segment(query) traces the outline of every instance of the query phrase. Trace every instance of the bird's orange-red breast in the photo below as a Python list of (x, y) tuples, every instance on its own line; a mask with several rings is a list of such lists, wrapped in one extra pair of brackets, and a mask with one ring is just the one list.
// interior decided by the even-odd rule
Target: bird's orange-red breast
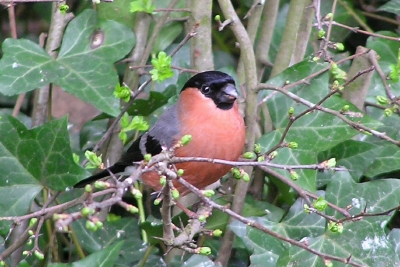
[[(175, 155), (181, 157), (199, 157), (234, 161), (239, 158), (243, 150), (245, 142), (245, 128), (244, 121), (238, 109), (237, 98), (238, 94), (232, 77), (224, 73), (216, 71), (206, 71), (198, 74), (189, 79), (183, 88), (177, 103), (166, 111), (149, 131), (136, 140), (121, 159), (108, 169), (115, 174), (126, 172), (134, 162), (143, 160), (143, 155), (147, 153), (154, 155), (161, 152), (161, 146), (171, 147), (185, 135), (190, 134), (193, 138), (188, 145), (180, 147), (175, 150)], [(197, 188), (201, 189), (215, 182), (230, 170), (231, 166), (227, 165), (202, 162), (175, 163), (176, 168), (184, 170), (183, 178)], [(143, 182), (157, 191), (161, 190), (159, 175), (155, 172), (149, 172), (142, 175)], [(75, 187), (82, 187), (91, 182), (109, 175), (107, 169), (79, 182)], [(173, 184), (183, 196), (191, 191), (177, 182)]]

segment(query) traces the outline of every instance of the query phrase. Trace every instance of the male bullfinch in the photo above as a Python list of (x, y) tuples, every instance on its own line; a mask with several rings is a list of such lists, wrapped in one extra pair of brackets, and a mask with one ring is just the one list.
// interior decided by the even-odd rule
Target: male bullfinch
[[(175, 156), (182, 157), (198, 157), (236, 161), (242, 153), (245, 142), (245, 127), (243, 117), (239, 114), (237, 99), (238, 95), (233, 78), (225, 73), (217, 71), (207, 71), (198, 74), (189, 79), (184, 86), (177, 103), (167, 109), (151, 129), (136, 140), (118, 162), (107, 169), (100, 172), (77, 183), (74, 187), (82, 187), (101, 178), (109, 176), (108, 170), (115, 174), (127, 172), (132, 163), (143, 160), (143, 155), (147, 154), (156, 155), (162, 151), (162, 146), (170, 148), (185, 135), (191, 134), (192, 138), (189, 144), (179, 147), (175, 150)], [(201, 189), (215, 182), (228, 172), (232, 166), (220, 164), (201, 162), (185, 162), (175, 164), (176, 168), (184, 170), (183, 178), (197, 188)], [(156, 191), (161, 190), (159, 175), (155, 171), (142, 174), (142, 181)], [(178, 182), (174, 182), (174, 185), (181, 195), (191, 192)]]

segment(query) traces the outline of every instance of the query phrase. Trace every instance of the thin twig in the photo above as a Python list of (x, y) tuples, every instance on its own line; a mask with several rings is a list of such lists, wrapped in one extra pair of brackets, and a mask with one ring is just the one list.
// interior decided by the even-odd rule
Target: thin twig
[[(390, 88), (387, 82), (386, 76), (382, 70), (377, 60), (378, 56), (375, 52), (370, 53), (369, 56), (369, 60), (376, 70), (380, 78), (385, 90), (387, 96), (391, 101), (391, 102), (395, 101), (395, 95), (392, 93)], [(400, 41), (400, 38), (399, 39)]]
[(359, 267), (363, 267), (363, 265), (353, 262), (350, 254), (348, 258), (344, 258), (338, 257), (323, 253), (311, 248), (306, 244), (302, 242), (280, 235), (266, 227), (262, 225), (256, 221), (242, 216), (234, 212), (225, 206), (217, 204), (208, 198), (203, 195), (200, 190), (195, 187), (182, 178), (178, 178), (178, 181), (185, 186), (202, 199), (202, 201), (215, 208), (227, 214), (231, 217), (238, 220), (246, 225), (253, 227), (260, 230), (269, 235), (303, 249), (323, 259), (341, 262), (352, 266)]
[(363, 30), (358, 29), (360, 28), (355, 27), (351, 27), (334, 21), (333, 20), (332, 25), (344, 28), (356, 33), (361, 33), (370, 36), (377, 37), (385, 39), (399, 42), (400, 40), (400, 38), (398, 37), (385, 36), (385, 35), (375, 33)]

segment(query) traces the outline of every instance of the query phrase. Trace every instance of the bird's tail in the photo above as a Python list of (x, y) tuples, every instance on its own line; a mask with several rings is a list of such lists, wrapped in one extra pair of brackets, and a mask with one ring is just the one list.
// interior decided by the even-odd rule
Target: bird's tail
[(80, 181), (76, 184), (75, 183), (74, 188), (82, 188), (86, 186), (86, 185), (94, 182), (100, 179), (105, 177), (110, 176), (110, 172), (116, 174), (122, 171), (123, 171), (124, 168), (123, 167), (121, 171), (121, 166), (115, 165), (114, 165), (107, 169), (105, 169), (91, 176)]

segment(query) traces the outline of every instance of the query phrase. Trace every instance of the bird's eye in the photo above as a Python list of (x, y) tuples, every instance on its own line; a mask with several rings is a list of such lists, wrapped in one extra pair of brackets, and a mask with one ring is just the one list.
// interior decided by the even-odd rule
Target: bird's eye
[(202, 86), (201, 90), (203, 94), (208, 94), (211, 90), (209, 86)]

